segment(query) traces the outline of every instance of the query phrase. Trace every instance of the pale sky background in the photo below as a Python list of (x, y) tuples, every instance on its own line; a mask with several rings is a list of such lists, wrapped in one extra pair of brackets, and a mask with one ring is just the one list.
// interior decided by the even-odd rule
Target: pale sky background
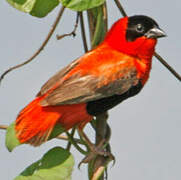
[[(109, 180), (114, 180), (118, 179), (123, 180), (181, 180), (181, 107), (180, 103), (181, 85), (179, 81), (153, 57), (153, 66), (150, 79), (140, 94), (133, 98), (131, 98), (110, 111), (109, 123), (112, 130), (111, 144), (113, 153), (116, 158), (116, 163), (114, 167), (109, 166)], [(71, 31), (75, 21), (75, 12), (66, 10), (54, 36), (41, 54), (30, 64), (9, 74), (4, 80), (0, 88), (0, 124), (9, 124), (15, 120), (17, 114), (27, 103), (31, 101), (44, 83), (47, 80), (56, 72), (70, 62), (83, 54), (82, 42), (80, 38), (78, 29), (76, 38), (68, 37), (60, 41), (56, 40), (55, 35)], [(0, 15), (1, 19), (0, 32), (0, 74), (9, 67), (25, 60), (32, 55), (44, 39), (50, 28), (60, 7), (57, 8), (45, 18), (41, 19), (36, 18), (18, 11), (10, 6), (5, 0), (2, 0), (0, 4)], [(142, 0), (128, 0), (122, 1), (126, 10), (129, 15), (141, 14), (148, 15), (154, 18), (163, 30), (167, 33), (168, 37), (159, 40), (157, 50), (177, 71), (181, 73), (181, 37), (180, 33), (181, 27), (180, 15), (181, 9), (181, 0), (170, 1), (160, 0), (152, 0), (148, 1)], [(38, 148), (34, 148), (27, 145), (20, 146), (10, 154), (5, 147), (5, 131), (0, 130), (0, 180), (11, 180), (19, 174), (26, 167), (40, 158), (46, 152), (53, 147), (59, 145), (64, 145), (64, 142), (60, 140), (53, 140), (44, 144)], [(86, 165), (81, 167), (81, 171), (77, 169), (77, 165), (83, 157), (75, 150), (72, 151), (76, 162), (72, 180), (87, 179)], [(109, 0), (108, 6), (109, 22), (109, 28), (115, 20), (121, 17), (119, 12), (111, 0)], [(92, 133), (88, 125), (87, 132), (92, 138)]]

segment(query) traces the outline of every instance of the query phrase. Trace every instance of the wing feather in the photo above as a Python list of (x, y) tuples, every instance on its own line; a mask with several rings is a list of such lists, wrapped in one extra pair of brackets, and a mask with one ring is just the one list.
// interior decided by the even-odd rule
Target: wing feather
[(42, 87), (40, 91), (37, 95), (38, 96), (40, 96), (44, 94), (53, 87), (55, 83), (60, 82), (61, 85), (61, 82), (64, 76), (76, 66), (79, 64), (79, 59), (77, 59), (67, 66), (59, 71), (46, 82)]
[(96, 49), (87, 53), (80, 58), (76, 60), (53, 76), (41, 89), (37, 96), (41, 96), (45, 94), (45, 98), (41, 102), (42, 106), (56, 105), (71, 104), (83, 103), (96, 100), (107, 97), (117, 94), (122, 94), (127, 91), (133, 86), (137, 85), (139, 81), (137, 77), (137, 70), (135, 66), (135, 57), (129, 56), (117, 51), (110, 49), (110, 47), (103, 45)]
[(138, 83), (138, 79), (136, 77), (136, 71), (130, 71), (121, 78), (112, 82), (111, 82), (106, 85), (100, 86), (100, 83), (105, 81), (103, 77), (98, 78), (95, 76), (89, 75), (81, 77), (79, 74), (75, 75), (63, 82), (62, 83), (62, 84), (49, 94), (46, 98), (41, 101), (41, 105), (44, 106), (53, 105), (74, 104), (87, 102), (111, 96), (115, 94), (122, 94), (128, 90), (131, 87), (137, 84)]

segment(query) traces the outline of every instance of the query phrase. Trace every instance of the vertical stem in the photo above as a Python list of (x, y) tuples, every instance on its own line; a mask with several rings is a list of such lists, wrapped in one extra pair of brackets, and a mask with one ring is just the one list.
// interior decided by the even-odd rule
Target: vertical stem
[[(88, 18), (89, 28), (91, 43), (91, 47), (93, 48), (97, 46), (103, 40), (105, 35), (107, 31), (107, 10), (106, 3), (103, 5), (98, 7), (87, 11)], [(103, 180), (104, 178), (104, 172), (109, 161), (107, 157), (101, 156), (97, 156), (96, 158), (89, 163), (88, 167), (89, 175), (89, 179), (93, 180), (100, 179), (98, 180)], [(95, 141), (97, 146), (102, 140), (106, 138), (107, 132), (107, 122), (108, 116), (107, 112), (106, 112), (96, 116), (96, 137)]]
[(87, 52), (88, 50), (87, 42), (86, 38), (85, 29), (84, 23), (83, 12), (80, 12), (80, 18), (81, 32), (82, 38), (84, 47), (84, 51)]
[(92, 13), (93, 10), (87, 10), (87, 14), (88, 20), (89, 30), (90, 40), (92, 41), (95, 30), (96, 22), (95, 24), (95, 19), (93, 15), (93, 11)]
[(106, 4), (100, 6), (87, 11), (88, 19), (89, 28), (91, 43), (91, 47), (92, 49), (102, 42), (107, 31), (107, 13)]
[[(73, 138), (75, 131), (76, 128), (74, 126), (71, 131), (70, 137), (71, 136)], [(67, 144), (66, 150), (67, 148), (68, 152), (69, 150), (70, 152), (71, 144), (70, 140)]]
[[(101, 114), (97, 116), (96, 117), (96, 145), (98, 145), (102, 140), (106, 138), (107, 126), (108, 113), (106, 112)], [(94, 166), (93, 169), (93, 174), (92, 179), (94, 179), (95, 174), (98, 174), (99, 176), (99, 180), (104, 180), (104, 171), (107, 164), (107, 157), (99, 156), (98, 155), (94, 161), (93, 166)]]

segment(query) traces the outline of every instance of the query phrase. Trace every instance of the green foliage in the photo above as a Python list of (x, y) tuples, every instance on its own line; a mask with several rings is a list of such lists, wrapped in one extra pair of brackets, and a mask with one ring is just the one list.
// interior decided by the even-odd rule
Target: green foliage
[(15, 123), (13, 122), (7, 129), (6, 134), (6, 138), (5, 143), (7, 148), (10, 152), (17, 146), (21, 144), (17, 138), (15, 134)]
[(7, 0), (7, 2), (13, 6), (15, 8), (19, 10), (24, 12), (29, 13), (34, 16), (39, 17), (43, 17), (45, 16), (50, 12), (59, 4), (59, 0)]
[(97, 7), (91, 10), (93, 17), (93, 18), (96, 22), (94, 23), (96, 24), (95, 27), (95, 31), (93, 37), (91, 41), (91, 44), (92, 48), (93, 48), (100, 44), (104, 38), (105, 36), (107, 27), (105, 26), (107, 26), (105, 22), (104, 23), (103, 10), (103, 6), (98, 6), (100, 7)]
[(36, 3), (35, 3), (33, 8), (31, 12), (30, 13), (31, 15), (39, 17), (43, 17), (45, 16), (50, 12), (59, 4), (59, 0), (36, 0)]
[(49, 140), (56, 137), (65, 131), (65, 129), (59, 124), (58, 124), (54, 126), (53, 130), (48, 139)]
[(56, 7), (61, 2), (63, 5), (64, 6), (71, 9), (72, 10), (77, 11), (81, 11), (89, 9), (100, 6), (101, 5), (106, 1), (104, 0), (7, 0), (7, 2), (15, 8), (19, 10), (30, 14), (33, 16), (40, 17), (44, 17)]
[(106, 0), (60, 0), (61, 3), (66, 7), (72, 9), (70, 10), (81, 11), (89, 9), (102, 5), (105, 1)]
[(66, 150), (60, 147), (55, 147), (47, 152), (41, 159), (31, 165), (23, 171), (20, 175), (15, 178), (15, 180), (60, 180), (69, 180), (71, 179), (71, 175), (73, 168), (74, 164), (74, 160), (72, 155)]

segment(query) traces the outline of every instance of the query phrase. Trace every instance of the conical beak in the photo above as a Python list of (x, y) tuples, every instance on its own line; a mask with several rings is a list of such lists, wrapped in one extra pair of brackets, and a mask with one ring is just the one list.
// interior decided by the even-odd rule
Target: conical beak
[(161, 29), (159, 27), (155, 27), (151, 29), (144, 35), (148, 38), (157, 38), (166, 37), (167, 36), (165, 32)]

